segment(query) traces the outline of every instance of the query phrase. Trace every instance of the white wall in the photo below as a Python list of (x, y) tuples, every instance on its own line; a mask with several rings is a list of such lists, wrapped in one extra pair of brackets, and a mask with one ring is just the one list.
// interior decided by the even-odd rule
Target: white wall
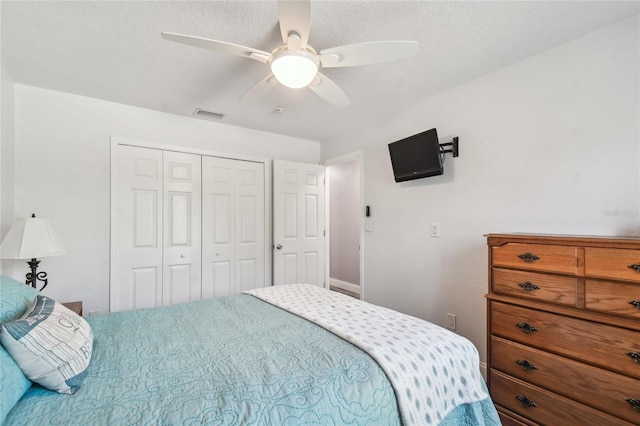
[[(360, 134), (346, 135), (323, 147), (323, 159), (359, 149), (364, 151), (364, 203), (372, 206), (373, 233), (364, 233), (364, 299), (443, 325), (447, 311), (457, 315), (458, 332), (475, 342), (485, 360), (487, 268), (486, 232), (526, 232), (640, 236), (640, 111), (639, 20), (636, 16), (558, 47), (430, 99), (385, 121), (373, 116), (369, 128)], [(399, 184), (394, 183), (387, 143), (436, 126), (442, 142), (460, 136), (460, 158), (446, 154), (445, 175)], [(441, 223), (441, 238), (429, 238), (429, 223)]]
[[(96, 310), (108, 311), (109, 297), (110, 177), (110, 137), (115, 136), (170, 145), (176, 145), (222, 153), (317, 163), (319, 159), (319, 143), (185, 117), (136, 108), (89, 98), (20, 85), (15, 85), (15, 217), (24, 217), (34, 212), (37, 216), (49, 218), (70, 251), (68, 255), (43, 259), (40, 268), (49, 274), (49, 286), (44, 293), (60, 301), (83, 300), (85, 312)], [(14, 269), (21, 277), (24, 268), (15, 264)]]
[(360, 234), (361, 196), (360, 192), (361, 178), (360, 159), (331, 164), (327, 170), (330, 182), (330, 200), (329, 204), (330, 210), (330, 278), (356, 285), (360, 285)]
[[(0, 234), (0, 240), (7, 233), (14, 221), (14, 153), (15, 147), (14, 124), (14, 86), (11, 77), (0, 64), (0, 114), (1, 118), (0, 125)], [(0, 261), (0, 274), (10, 274), (12, 269), (12, 262)]]

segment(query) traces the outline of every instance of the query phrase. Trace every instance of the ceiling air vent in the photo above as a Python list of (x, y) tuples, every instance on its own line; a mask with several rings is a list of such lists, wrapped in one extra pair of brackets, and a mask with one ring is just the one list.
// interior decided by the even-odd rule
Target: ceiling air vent
[(196, 108), (193, 113), (192, 115), (197, 118), (205, 119), (210, 120), (220, 120), (224, 118), (225, 114), (216, 112), (209, 111), (198, 108)]

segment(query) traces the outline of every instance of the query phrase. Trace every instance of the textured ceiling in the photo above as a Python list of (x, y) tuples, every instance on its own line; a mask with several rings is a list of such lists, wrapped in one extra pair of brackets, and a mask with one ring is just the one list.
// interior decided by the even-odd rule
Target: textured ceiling
[[(419, 55), (404, 60), (355, 68), (335, 68), (322, 71), (343, 89), (352, 102), (348, 108), (338, 109), (324, 102), (308, 89), (287, 89), (280, 86), (259, 99), (239, 103), (242, 94), (268, 73), (267, 65), (244, 58), (229, 56), (164, 40), (160, 35), (161, 31), (173, 32), (220, 40), (269, 51), (281, 44), (276, 1), (143, 1), (1, 2), (1, 64), (14, 82), (187, 116), (198, 108), (224, 113), (223, 123), (251, 128), (323, 142), (350, 133), (436, 94), (640, 12), (639, 1), (474, 1), (324, 1), (312, 2), (312, 22), (309, 43), (317, 50), (353, 43), (382, 40), (416, 40), (419, 44)], [(279, 114), (273, 111), (282, 106), (286, 112)]]

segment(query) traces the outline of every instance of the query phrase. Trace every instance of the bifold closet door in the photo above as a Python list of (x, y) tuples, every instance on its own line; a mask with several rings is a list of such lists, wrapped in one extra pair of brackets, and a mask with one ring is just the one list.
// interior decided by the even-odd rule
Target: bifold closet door
[(115, 258), (110, 259), (117, 264), (113, 273), (117, 276), (111, 278), (111, 311), (120, 311), (159, 306), (162, 302), (162, 216), (162, 151), (126, 146), (118, 146), (117, 194), (115, 198)]
[(164, 207), (163, 222), (163, 267), (162, 282), (163, 294), (162, 305), (169, 305), (198, 300), (202, 299), (201, 290), (201, 155), (163, 151), (163, 203)]
[(264, 163), (203, 156), (202, 162), (202, 298), (219, 297), (238, 293), (244, 290), (265, 286), (265, 212)]
[(115, 204), (115, 245), (111, 284), (111, 312), (160, 306), (201, 299), (201, 268), (200, 213), (201, 169), (200, 156), (152, 149), (119, 145), (117, 155), (117, 173), (116, 194), (112, 199)]

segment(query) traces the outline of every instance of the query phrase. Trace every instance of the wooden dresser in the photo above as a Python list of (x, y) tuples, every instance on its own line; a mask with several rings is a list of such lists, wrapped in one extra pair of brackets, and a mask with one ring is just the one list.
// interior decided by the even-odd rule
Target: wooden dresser
[(571, 425), (640, 425), (640, 238), (622, 238), (513, 234), (488, 234), (487, 238), (489, 250), (488, 345), (489, 388), (504, 425)]

